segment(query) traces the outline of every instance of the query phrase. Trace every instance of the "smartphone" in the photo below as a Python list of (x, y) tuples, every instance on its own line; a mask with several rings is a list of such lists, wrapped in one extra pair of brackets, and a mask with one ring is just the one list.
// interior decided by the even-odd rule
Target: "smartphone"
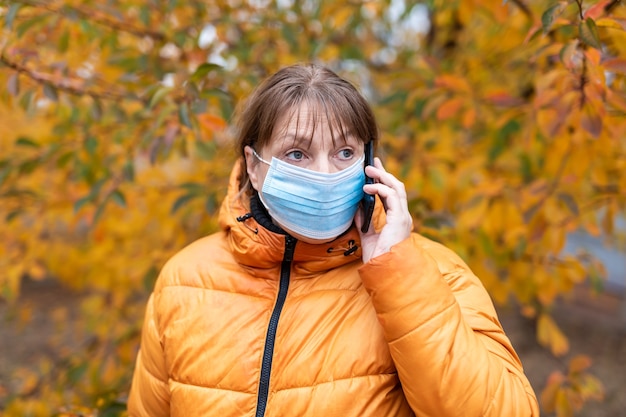
[[(375, 196), (365, 193), (362, 200), (363, 218), (363, 222), (361, 228), (361, 232), (366, 233), (369, 229), (375, 204)], [(373, 140), (371, 139), (365, 146), (365, 160), (364, 167), (369, 165), (373, 165)], [(365, 174), (365, 184), (373, 184), (374, 180)]]

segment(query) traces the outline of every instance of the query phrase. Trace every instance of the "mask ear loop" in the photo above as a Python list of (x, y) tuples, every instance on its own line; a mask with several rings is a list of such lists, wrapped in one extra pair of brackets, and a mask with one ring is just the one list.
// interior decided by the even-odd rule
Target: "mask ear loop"
[(265, 160), (258, 154), (254, 148), (252, 148), (253, 155), (261, 162), (262, 162), (268, 165), (271, 165), (270, 162), (269, 162)]

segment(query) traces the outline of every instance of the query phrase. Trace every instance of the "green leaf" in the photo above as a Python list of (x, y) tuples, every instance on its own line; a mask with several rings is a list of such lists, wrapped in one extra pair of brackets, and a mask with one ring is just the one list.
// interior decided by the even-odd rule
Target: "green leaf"
[(146, 26), (150, 26), (150, 16), (152, 13), (151, 7), (146, 5), (147, 6), (144, 6), (140, 7), (139, 16), (140, 21)]
[(70, 151), (67, 152), (63, 154), (58, 158), (56, 163), (58, 168), (64, 168), (67, 164), (74, 156), (74, 152)]
[(592, 18), (588, 18), (579, 23), (579, 35), (581, 40), (588, 45), (594, 48), (601, 50), (602, 46), (599, 36), (598, 30), (595, 22)]
[(8, 165), (0, 169), (0, 185), (1, 187), (9, 176), (11, 172), (11, 167), (12, 166)]
[(92, 117), (96, 120), (100, 120), (102, 117), (103, 112), (102, 105), (100, 101), (96, 99), (94, 99), (94, 101), (91, 107), (91, 111)]
[(22, 5), (19, 3), (13, 3), (10, 7), (5, 17), (5, 25), (7, 29), (11, 30), (12, 28), (13, 22), (18, 12)]
[(74, 213), (76, 213), (85, 205), (93, 200), (94, 198), (95, 197), (90, 194), (86, 196), (81, 198), (74, 203)]
[(135, 173), (133, 161), (130, 159), (128, 159), (125, 164), (123, 168), (123, 174), (125, 179), (129, 181), (133, 181), (135, 176)]
[(22, 146), (27, 147), (38, 148), (41, 146), (40, 145), (28, 137), (20, 136), (20, 138), (19, 136), (15, 142), (16, 147), (17, 146)]
[(26, 112), (30, 114), (31, 112), (34, 108), (33, 91), (31, 90), (27, 90), (19, 99), (19, 104), (22, 109)]
[(119, 206), (125, 209), (127, 205), (125, 196), (122, 192), (118, 190), (114, 190), (111, 194), (110, 196), (113, 202), (114, 202)]
[(192, 128), (192, 123), (190, 118), (189, 107), (186, 103), (182, 103), (179, 107), (179, 119), (181, 123), (185, 126), (189, 128)]
[(205, 209), (207, 213), (214, 214), (218, 206), (217, 204), (217, 200), (214, 194), (209, 194), (205, 200)]
[(9, 212), (5, 218), (5, 222), (8, 223), (9, 223), (17, 217), (17, 216), (23, 211), (19, 209), (17, 210), (11, 211), (10, 214)]
[(69, 38), (70, 38), (69, 34), (69, 30), (65, 30), (60, 37), (57, 46), (59, 52), (63, 53), (67, 52), (67, 51), (69, 47)]
[(162, 87), (157, 90), (151, 98), (151, 99), (149, 103), (149, 108), (151, 109), (157, 104), (166, 96), (172, 91), (172, 87)]
[(195, 143), (196, 149), (200, 157), (205, 160), (212, 160), (215, 155), (217, 148), (213, 141), (208, 142), (206, 141), (202, 141), (196, 140)]
[(39, 158), (32, 158), (21, 163), (18, 168), (18, 172), (20, 175), (23, 174), (29, 174), (33, 172), (40, 164), (40, 162), (41, 162)]
[(192, 182), (188, 182), (186, 183), (180, 184), (180, 187), (183, 188), (188, 191), (188, 194), (203, 194), (205, 191), (205, 187), (203, 184), (199, 183)]
[(198, 197), (198, 195), (194, 194), (185, 194), (181, 196), (173, 203), (173, 204), (171, 208), (171, 214), (175, 214), (174, 213), (193, 199)]
[(203, 63), (198, 67), (190, 77), (190, 80), (195, 82), (199, 81), (212, 71), (221, 70), (222, 68), (221, 66), (216, 64), (210, 63)]
[(565, 2), (559, 2), (546, 10), (542, 15), (541, 20), (544, 33), (547, 33), (556, 19), (563, 11), (568, 4)]
[(96, 138), (92, 136), (88, 136), (84, 142), (83, 146), (89, 155), (94, 156), (96, 152), (98, 146), (98, 142)]
[(18, 25), (15, 31), (19, 39), (30, 29), (35, 25), (39, 23), (43, 23), (44, 20), (49, 17), (49, 14), (41, 14), (25, 21)]
[(58, 101), (58, 93), (56, 88), (50, 84), (48, 83), (47, 83), (43, 85), (43, 91), (45, 96), (49, 99), (55, 102)]

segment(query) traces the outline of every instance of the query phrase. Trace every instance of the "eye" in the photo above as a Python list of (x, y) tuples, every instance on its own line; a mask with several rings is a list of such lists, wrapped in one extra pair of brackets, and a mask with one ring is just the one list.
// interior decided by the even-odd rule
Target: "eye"
[(346, 149), (341, 149), (338, 153), (338, 157), (341, 159), (346, 160), (352, 158), (353, 154), (354, 156), (354, 152), (353, 150), (349, 148), (344, 148)]
[(287, 159), (298, 161), (302, 160), (304, 158), (304, 154), (302, 151), (296, 150), (295, 150), (288, 152), (286, 155)]

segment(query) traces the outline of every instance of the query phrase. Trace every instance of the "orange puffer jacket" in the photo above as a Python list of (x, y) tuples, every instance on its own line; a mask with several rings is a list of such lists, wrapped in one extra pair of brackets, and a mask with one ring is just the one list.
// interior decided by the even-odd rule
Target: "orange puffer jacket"
[[(517, 356), (499, 323), (492, 304), (482, 285), (459, 257), (444, 247), (416, 234), (364, 265), (361, 261), (358, 232), (354, 228), (329, 244), (311, 245), (292, 239), (263, 219), (257, 200), (250, 202), (254, 216), (246, 215), (251, 209), (240, 202), (237, 179), (240, 163), (233, 172), (229, 192), (220, 212), (222, 231), (195, 242), (174, 256), (164, 267), (148, 303), (141, 344), (128, 403), (130, 417), (195, 416), (239, 417), (252, 416), (378, 417), (397, 416), (539, 416), (537, 402)], [(385, 215), (379, 215), (375, 227), (380, 227)]]

